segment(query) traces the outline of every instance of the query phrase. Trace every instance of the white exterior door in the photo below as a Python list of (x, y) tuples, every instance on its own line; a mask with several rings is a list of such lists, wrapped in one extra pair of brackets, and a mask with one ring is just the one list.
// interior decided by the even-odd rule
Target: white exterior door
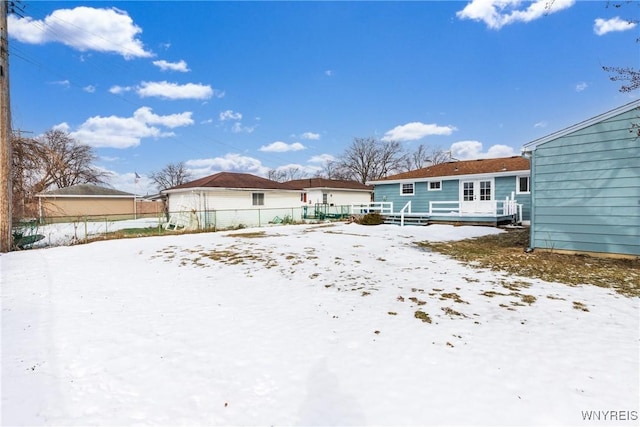
[(460, 212), (463, 214), (486, 214), (495, 213), (494, 188), (494, 183), (492, 179), (484, 180), (461, 181), (460, 186)]

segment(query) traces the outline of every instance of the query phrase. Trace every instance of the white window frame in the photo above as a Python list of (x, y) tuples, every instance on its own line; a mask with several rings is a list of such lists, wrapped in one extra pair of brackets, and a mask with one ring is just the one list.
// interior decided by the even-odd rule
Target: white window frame
[[(413, 196), (415, 193), (415, 183), (413, 182), (409, 183), (400, 183), (400, 195), (403, 196)], [(405, 186), (409, 186), (410, 185), (411, 187), (411, 192), (405, 192)]]
[[(520, 176), (516, 176), (516, 194), (530, 194), (531, 190), (531, 177), (528, 175), (524, 175)], [(527, 179), (527, 183), (528, 191), (521, 191), (520, 188), (520, 181), (523, 177)]]
[(265, 204), (265, 193), (254, 192), (256, 193), (252, 193), (252, 206), (264, 206)]
[[(442, 189), (442, 181), (440, 180), (438, 181), (429, 181), (427, 184), (427, 190), (430, 191), (441, 191)], [(438, 184), (438, 188), (432, 188), (431, 185), (433, 183), (437, 183)]]

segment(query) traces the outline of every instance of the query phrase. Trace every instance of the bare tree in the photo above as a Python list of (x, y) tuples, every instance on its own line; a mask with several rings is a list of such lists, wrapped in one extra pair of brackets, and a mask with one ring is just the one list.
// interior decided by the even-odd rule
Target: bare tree
[(304, 172), (300, 168), (299, 166), (289, 165), (290, 166), (285, 166), (274, 169), (269, 170), (267, 174), (267, 178), (274, 181), (281, 182), (300, 179), (304, 178), (305, 176)]
[(429, 149), (422, 144), (421, 143), (414, 152), (410, 153), (405, 156), (405, 170), (408, 171), (419, 169), (426, 167), (430, 165), (430, 159), (427, 150)]
[[(619, 90), (620, 92), (627, 93), (636, 90), (640, 88), (640, 69), (632, 66), (602, 66), (602, 69), (610, 74), (610, 80), (616, 82), (627, 82), (626, 84), (622, 84)], [(612, 7), (616, 9), (619, 9), (626, 5), (640, 6), (640, 2), (636, 0), (613, 1), (608, 0), (605, 7), (607, 8)], [(545, 6), (545, 10), (549, 11), (556, 0), (548, 0)], [(639, 20), (637, 18), (625, 20), (631, 25), (638, 24)], [(636, 43), (640, 42), (640, 36), (635, 39)]]
[(63, 188), (78, 184), (90, 183), (95, 184), (103, 183), (110, 174), (93, 166), (96, 157), (91, 147), (78, 142), (65, 132), (60, 130), (50, 130), (38, 138), (25, 138), (17, 136), (12, 136), (12, 182), (14, 198), (13, 202), (16, 216), (35, 216), (34, 205), (34, 195), (51, 188)]
[(321, 170), (316, 173), (316, 177), (334, 180), (349, 180), (351, 179), (347, 171), (341, 169), (339, 160), (327, 160), (323, 165)]
[(610, 79), (612, 81), (628, 82), (626, 84), (622, 84), (619, 91), (625, 93), (630, 92), (639, 88), (640, 88), (640, 70), (629, 67), (620, 67), (602, 66), (603, 70), (611, 74)]
[[(624, 93), (630, 92), (640, 88), (640, 68), (629, 66), (625, 67), (615, 66), (602, 66), (603, 70), (611, 74), (610, 76), (610, 80), (618, 82), (627, 82), (626, 84), (622, 84), (619, 90)], [(619, 9), (626, 5), (640, 7), (640, 3), (636, 0), (626, 0), (624, 1), (607, 1), (606, 8), (612, 7)], [(627, 19), (627, 23), (631, 25), (636, 25), (640, 22), (637, 18), (638, 14), (631, 14), (637, 17), (634, 19)], [(635, 42), (640, 43), (640, 37), (636, 37)]]
[(336, 168), (343, 177), (363, 183), (384, 177), (390, 174), (401, 171), (405, 162), (405, 157), (399, 142), (395, 141), (382, 141), (372, 137), (366, 138), (355, 138), (351, 145), (347, 148), (343, 155), (338, 161)]
[(175, 163), (169, 163), (164, 168), (159, 171), (154, 171), (149, 174), (150, 179), (155, 183), (157, 188), (159, 191), (179, 185), (188, 182), (191, 178), (191, 173), (188, 171), (184, 162), (179, 162)]
[(36, 191), (42, 191), (52, 187), (65, 188), (73, 185), (90, 183), (95, 184), (103, 183), (110, 174), (95, 167), (93, 163), (97, 158), (89, 145), (79, 143), (67, 133), (61, 130), (49, 130), (43, 136), (36, 138), (39, 149), (39, 167), (41, 174), (40, 179), (36, 186)]
[(432, 166), (433, 165), (449, 162), (453, 160), (451, 153), (451, 151), (445, 151), (439, 148), (435, 148), (431, 150), (430, 158)]

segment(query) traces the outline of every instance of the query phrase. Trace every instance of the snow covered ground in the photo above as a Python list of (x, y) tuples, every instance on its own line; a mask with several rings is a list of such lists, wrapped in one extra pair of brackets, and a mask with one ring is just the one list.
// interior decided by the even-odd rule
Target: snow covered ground
[[(434, 225), (426, 227), (368, 226), (340, 224), (283, 226), (227, 232), (105, 241), (83, 245), (17, 252), (0, 255), (2, 304), (2, 425), (540, 425), (639, 425), (639, 299), (622, 297), (610, 290), (591, 286), (574, 287), (474, 268), (415, 246), (417, 240), (453, 240), (500, 231), (492, 228)], [(584, 421), (586, 415), (601, 421)]]

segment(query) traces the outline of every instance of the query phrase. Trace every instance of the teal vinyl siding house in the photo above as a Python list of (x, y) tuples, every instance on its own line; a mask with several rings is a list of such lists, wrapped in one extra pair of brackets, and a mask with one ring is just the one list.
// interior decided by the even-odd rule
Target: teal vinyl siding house
[(529, 160), (519, 156), (511, 157), (447, 162), (373, 181), (366, 183), (374, 186), (374, 202), (387, 204), (392, 212), (397, 213), (404, 210), (415, 215), (419, 214), (429, 218), (429, 222), (446, 222), (492, 224), (516, 222), (528, 222), (530, 215)]
[(609, 256), (640, 257), (640, 99), (621, 107), (524, 145), (524, 153), (531, 159), (531, 192), (532, 202), (530, 247), (535, 248), (559, 252), (599, 254)]

